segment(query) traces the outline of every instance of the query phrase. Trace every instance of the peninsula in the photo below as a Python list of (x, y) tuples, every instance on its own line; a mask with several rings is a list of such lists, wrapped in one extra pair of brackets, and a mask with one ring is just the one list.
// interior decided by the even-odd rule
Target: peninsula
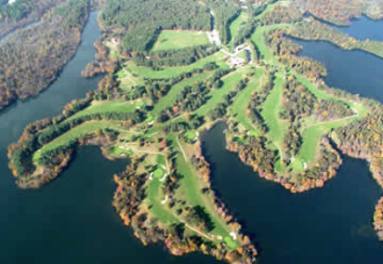
[[(60, 115), (35, 122), (27, 126), (19, 141), (8, 148), (9, 165), (20, 188), (38, 188), (55, 179), (69, 165), (74, 152), (82, 145), (98, 145), (108, 159), (129, 159), (129, 164), (125, 171), (113, 176), (117, 188), (113, 198), (113, 206), (125, 224), (133, 229), (135, 236), (144, 244), (162, 242), (171, 254), (178, 255), (198, 251), (229, 263), (253, 263), (258, 255), (254, 245), (258, 238), (251, 238), (243, 232), (239, 223), (217, 196), (210, 183), (210, 168), (201, 149), (200, 135), (219, 122), (226, 122), (227, 149), (234, 152), (260, 176), (277, 183), (294, 193), (322, 187), (335, 175), (342, 162), (341, 154), (366, 160), (377, 183), (383, 188), (383, 107), (380, 102), (363, 98), (329, 86), (325, 82), (326, 68), (318, 62), (299, 56), (300, 46), (293, 42), (295, 38), (309, 40), (325, 40), (345, 49), (359, 49), (383, 58), (383, 42), (358, 40), (339, 31), (324, 22), (328, 17), (319, 12), (318, 4), (328, 5), (327, 1), (275, 1), (164, 0), (137, 1), (131, 0), (99, 1), (99, 23), (103, 33), (102, 38), (96, 43), (97, 55), (81, 74), (87, 77), (104, 74), (97, 89), (85, 97), (68, 103)], [(340, 5), (350, 8), (329, 22), (341, 24), (362, 13), (374, 18), (382, 18), (383, 14), (366, 12), (372, 8), (352, 1), (339, 1)], [(373, 225), (383, 241), (383, 197), (377, 204)], [(382, 6), (383, 1), (375, 1)]]

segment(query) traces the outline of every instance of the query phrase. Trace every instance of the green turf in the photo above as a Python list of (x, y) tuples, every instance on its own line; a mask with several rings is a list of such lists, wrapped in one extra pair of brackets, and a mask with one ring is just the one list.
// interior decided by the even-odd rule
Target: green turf
[(177, 77), (185, 73), (187, 73), (197, 69), (202, 69), (206, 64), (214, 62), (221, 67), (227, 67), (224, 54), (222, 52), (218, 52), (211, 55), (201, 59), (194, 63), (189, 65), (169, 67), (165, 67), (160, 70), (155, 70), (149, 67), (136, 65), (133, 61), (128, 62), (125, 67), (130, 72), (135, 76), (148, 79), (168, 79)]
[[(183, 176), (180, 181), (180, 186), (176, 193), (177, 197), (181, 197), (187, 200), (189, 205), (194, 206), (198, 205), (206, 209), (207, 213), (209, 214), (214, 225), (214, 230), (213, 228), (212, 234), (218, 235), (224, 238), (229, 236), (229, 230), (225, 222), (221, 218), (220, 216), (215, 213), (215, 208), (212, 203), (212, 199), (201, 192), (201, 185), (198, 174), (192, 165), (190, 160), (186, 160), (182, 153), (182, 146), (179, 142), (175, 144), (179, 152), (179, 156), (178, 154), (176, 160), (177, 171)], [(236, 241), (232, 240), (227, 243), (230, 247), (230, 243), (233, 248), (235, 248), (238, 246)], [(178, 140), (173, 137), (175, 142)]]
[(206, 32), (195, 31), (179, 30), (162, 30), (156, 42), (153, 47), (152, 51), (158, 51), (169, 50), (180, 49), (190, 47), (203, 45), (207, 45), (210, 43)]
[(162, 111), (167, 108), (172, 107), (176, 102), (177, 97), (183, 89), (187, 86), (191, 86), (197, 84), (198, 82), (202, 82), (206, 80), (208, 76), (212, 74), (211, 72), (206, 72), (199, 74), (195, 75), (191, 78), (187, 78), (176, 84), (172, 87), (171, 88), (169, 92), (156, 103), (152, 112), (151, 113), (154, 117), (158, 117), (161, 112)]
[(249, 69), (248, 67), (243, 67), (231, 73), (223, 78), (224, 83), (223, 87), (222, 87), (218, 89), (213, 89), (209, 94), (210, 99), (208, 100), (209, 101), (197, 110), (196, 109), (195, 113), (200, 116), (205, 116), (211, 111), (216, 108), (219, 104), (220, 103), (224, 102), (224, 99), (227, 94), (231, 91), (235, 89), (236, 85), (241, 81)]
[(274, 55), (271, 49), (267, 46), (265, 38), (266, 34), (267, 34), (271, 31), (279, 29), (285, 29), (289, 27), (289, 25), (287, 24), (275, 24), (269, 26), (257, 27), (256, 31), (252, 34), (251, 40), (258, 50), (263, 60), (267, 63), (273, 66), (278, 66), (278, 59)]
[(247, 115), (248, 110), (251, 100), (252, 96), (255, 92), (261, 88), (262, 82), (261, 78), (265, 78), (265, 70), (262, 68), (257, 68), (256, 73), (249, 82), (244, 90), (241, 91), (234, 101), (231, 107), (231, 112), (235, 117), (235, 118), (246, 130), (250, 131), (256, 135), (260, 133), (251, 121), (251, 118)]
[(143, 103), (140, 101), (136, 102), (132, 102), (122, 101), (123, 100), (115, 101), (110, 100), (106, 101), (94, 101), (90, 106), (79, 112), (67, 119), (67, 121), (71, 121), (71, 120), (80, 118), (86, 116), (95, 114), (110, 113), (131, 113), (138, 108), (143, 106)]
[(170, 224), (179, 222), (179, 221), (173, 214), (163, 203), (165, 196), (161, 187), (162, 187), (162, 183), (159, 177), (152, 177), (149, 182), (147, 189), (147, 197), (149, 204), (150, 208), (150, 212), (164, 224), (170, 225)]
[(283, 141), (284, 136), (287, 131), (288, 126), (284, 121), (280, 119), (279, 114), (282, 109), (282, 103), (281, 101), (283, 93), (283, 87), (285, 83), (285, 78), (283, 74), (277, 74), (274, 84), (274, 88), (270, 92), (262, 106), (261, 116), (262, 115), (269, 130), (268, 132), (268, 136), (274, 145), (281, 151), (281, 145)]
[(47, 144), (46, 144), (40, 149), (34, 153), (33, 158), (34, 162), (38, 162), (43, 154), (48, 151), (51, 151), (62, 146), (64, 146), (71, 142), (75, 141), (83, 137), (93, 133), (98, 130), (110, 128), (117, 129), (121, 129), (121, 128), (118, 122), (110, 121), (90, 121), (79, 125), (73, 128), (67, 132), (59, 136)]
[(240, 30), (245, 24), (246, 26), (246, 22), (248, 22), (249, 16), (247, 12), (243, 11), (242, 11), (238, 17), (230, 24), (230, 29), (231, 39), (229, 45), (232, 48), (234, 48), (234, 41)]
[(186, 137), (189, 141), (193, 141), (198, 139), (198, 133), (194, 130), (188, 130), (185, 134), (185, 139)]

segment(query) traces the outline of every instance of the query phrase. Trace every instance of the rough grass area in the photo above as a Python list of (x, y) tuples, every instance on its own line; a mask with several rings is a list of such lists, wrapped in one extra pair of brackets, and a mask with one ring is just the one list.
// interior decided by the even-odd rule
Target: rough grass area
[(152, 51), (159, 51), (179, 49), (209, 44), (209, 40), (206, 32), (198, 31), (189, 31), (167, 30), (163, 30), (160, 34), (156, 42), (153, 47)]

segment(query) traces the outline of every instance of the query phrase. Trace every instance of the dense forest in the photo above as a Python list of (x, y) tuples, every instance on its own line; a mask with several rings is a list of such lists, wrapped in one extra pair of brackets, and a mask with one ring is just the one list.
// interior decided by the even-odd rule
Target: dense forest
[(226, 44), (230, 41), (232, 37), (229, 28), (230, 23), (238, 16), (240, 12), (240, 8), (235, 2), (229, 1), (210, 0), (209, 3), (214, 13), (215, 19), (215, 25), (220, 34), (221, 41)]
[(34, 8), (33, 3), (35, 1), (29, 0), (17, 0), (12, 3), (13, 4), (8, 4), (8, 1), (4, 1), (0, 2), (0, 21), (3, 20), (10, 20), (17, 21), (21, 19), (26, 17), (27, 15), (31, 13)]
[(137, 1), (133, 0), (111, 0), (106, 3), (101, 15), (104, 26), (111, 29), (123, 28), (122, 32), (123, 46), (125, 50), (143, 51), (148, 50), (153, 44), (156, 39), (156, 35), (162, 29), (181, 29), (204, 30), (210, 30), (210, 16), (208, 8), (196, 0), (187, 1), (167, 0)]
[(89, 12), (89, 0), (69, 0), (64, 3), (50, 10), (44, 15), (39, 23), (33, 26), (23, 29), (18, 30), (1, 42), (0, 47), (0, 108), (6, 105), (16, 98), (24, 99), (37, 94), (44, 89), (54, 80), (61, 69), (74, 54), (80, 41), (81, 33), (82, 29), (86, 22)]
[(8, 3), (10, 1), (2, 0), (0, 2), (0, 38), (1, 38), (17, 30), (32, 24), (38, 22), (45, 13), (50, 9), (59, 4), (64, 2), (66, 0), (17, 0), (12, 3)]

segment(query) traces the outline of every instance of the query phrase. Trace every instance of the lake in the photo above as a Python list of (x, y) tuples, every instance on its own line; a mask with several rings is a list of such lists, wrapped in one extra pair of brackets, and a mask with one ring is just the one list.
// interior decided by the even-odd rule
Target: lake
[(373, 20), (365, 16), (362, 16), (358, 18), (353, 20), (352, 21), (352, 26), (343, 26), (341, 27), (337, 26), (336, 28), (358, 39), (363, 40), (370, 39), (372, 40), (383, 41), (383, 20)]
[(83, 34), (82, 42), (75, 56), (64, 69), (60, 76), (48, 90), (33, 99), (13, 105), (0, 113), (0, 263), (4, 264), (27, 263), (40, 264), (63, 263), (68, 264), (126, 263), (130, 261), (134, 263), (187, 263), (218, 263), (213, 259), (197, 254), (193, 254), (179, 258), (171, 256), (160, 246), (144, 247), (122, 223), (112, 207), (112, 199), (115, 188), (112, 178), (113, 174), (125, 170), (126, 161), (111, 162), (104, 159), (98, 148), (90, 147), (81, 149), (71, 166), (54, 182), (38, 190), (18, 190), (7, 166), (6, 150), (9, 144), (16, 142), (27, 124), (33, 121), (58, 114), (64, 105), (73, 99), (84, 97), (87, 92), (96, 88), (99, 78), (85, 79), (80, 76), (81, 70), (94, 58), (95, 52), (93, 44), (100, 36), (96, 20), (96, 14), (92, 13)]
[(383, 244), (379, 242), (372, 228), (371, 221), (376, 203), (382, 194), (381, 190), (372, 178), (364, 161), (346, 158), (340, 170), (335, 178), (325, 185), (324, 189), (317, 189), (301, 194), (292, 194), (277, 184), (262, 179), (248, 167), (243, 164), (235, 153), (230, 153), (225, 149), (224, 124), (220, 123), (203, 136), (203, 146), (208, 160), (212, 165), (213, 186), (218, 192), (224, 203), (229, 207), (244, 226), (247, 233), (251, 234), (260, 252), (259, 263), (263, 264), (296, 263), (309, 264), (335, 263), (377, 263), (383, 260)]
[[(99, 79), (85, 79), (80, 76), (81, 70), (93, 59), (95, 52), (92, 43), (101, 36), (96, 23), (96, 14), (93, 12), (84, 31), (83, 40), (76, 55), (68, 64), (54, 84), (45, 92), (33, 99), (15, 104), (0, 113), (0, 264), (26, 263), (47, 264), (55, 263), (92, 264), (147, 263), (202, 264), (219, 263), (209, 257), (193, 254), (182, 257), (172, 257), (160, 245), (144, 247), (121, 222), (111, 205), (114, 189), (112, 175), (123, 170), (127, 161), (106, 161), (96, 147), (88, 147), (80, 149), (70, 167), (55, 181), (41, 189), (24, 191), (17, 188), (7, 166), (6, 149), (9, 144), (15, 142), (21, 134), (24, 127), (30, 122), (59, 113), (64, 105), (72, 99), (83, 97), (88, 91), (96, 88)], [(371, 218), (375, 204), (382, 192), (372, 179), (365, 162), (346, 158), (336, 178), (328, 183), (325, 188), (298, 195), (291, 194), (278, 185), (261, 179), (238, 159), (236, 155), (226, 151), (223, 134), (224, 124), (219, 124), (203, 136), (204, 151), (213, 168), (213, 184), (222, 199), (245, 226), (245, 231), (252, 235), (261, 254), (258, 263), (269, 264), (292, 263), (376, 263), (383, 260), (383, 245), (379, 243), (371, 227)], [(344, 74), (332, 77), (347, 88), (348, 75)], [(372, 86), (365, 86), (356, 91), (369, 93)], [(370, 96), (378, 99), (383, 93), (377, 91)], [(365, 56), (361, 56), (361, 60), (370, 60)], [(342, 59), (334, 61), (342, 64)]]
[[(365, 97), (373, 98), (383, 103), (383, 59), (371, 54), (362, 51), (356, 50), (351, 51), (343, 50), (328, 42), (322, 41), (307, 41), (297, 40), (298, 44), (302, 45), (303, 49), (300, 53), (301, 56), (306, 56), (315, 59), (327, 67), (328, 74), (325, 80), (328, 85), (348, 91), (355, 94), (359, 94)], [(354, 21), (351, 27), (334, 27), (350, 35), (361, 39), (368, 38), (375, 40), (383, 40), (383, 21), (373, 21), (363, 17), (358, 20)]]

